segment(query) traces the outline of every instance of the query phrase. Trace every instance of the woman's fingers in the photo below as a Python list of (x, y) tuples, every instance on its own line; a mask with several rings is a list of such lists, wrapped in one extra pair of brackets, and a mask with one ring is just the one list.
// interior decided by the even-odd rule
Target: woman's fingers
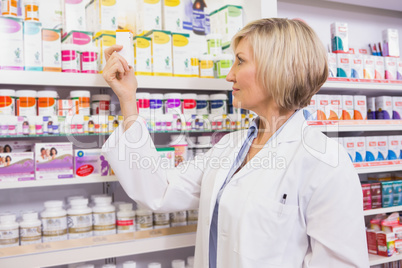
[(112, 64), (108, 66), (110, 66), (114, 64), (116, 60), (119, 60), (123, 66), (123, 68), (127, 71), (129, 71), (129, 67), (127, 61), (121, 55), (116, 52), (113, 52), (110, 56), (108, 61), (106, 63), (105, 70), (109, 62), (112, 62)]
[(104, 50), (104, 53), (106, 61), (108, 61), (112, 54), (116, 51), (118, 52), (119, 51), (123, 49), (123, 46), (119, 45), (114, 45)]

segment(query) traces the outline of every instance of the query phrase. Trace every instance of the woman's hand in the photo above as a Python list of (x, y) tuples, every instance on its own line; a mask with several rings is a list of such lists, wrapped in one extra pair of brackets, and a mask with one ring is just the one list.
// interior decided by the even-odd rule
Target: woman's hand
[(105, 57), (107, 62), (105, 67), (103, 71), (103, 77), (105, 80), (113, 90), (119, 99), (120, 102), (135, 102), (135, 95), (138, 87), (137, 80), (135, 76), (133, 67), (129, 66), (126, 60), (120, 55), (117, 52), (121, 50), (124, 47), (117, 44), (105, 49)]

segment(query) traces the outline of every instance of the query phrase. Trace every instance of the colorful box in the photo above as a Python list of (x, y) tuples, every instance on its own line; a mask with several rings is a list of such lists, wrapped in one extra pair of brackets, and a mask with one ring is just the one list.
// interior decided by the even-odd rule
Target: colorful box
[(152, 55), (152, 59), (153, 75), (158, 76), (172, 76), (172, 48), (171, 33), (168, 31), (153, 30), (146, 35), (152, 39), (152, 49), (151, 51)]
[(139, 21), (140, 26), (136, 27), (141, 29), (145, 32), (147, 32), (153, 30), (162, 30), (162, 7), (161, 0), (155, 0), (153, 1), (141, 1), (143, 2), (141, 11), (137, 12), (137, 14), (141, 14), (138, 21)]
[(98, 32), (104, 30), (110, 31), (114, 31), (118, 29), (118, 23), (117, 18), (118, 10), (117, 1), (112, 1), (92, 0), (86, 7), (86, 19), (87, 29), (92, 32)]
[(337, 77), (341, 77), (350, 78), (351, 76), (351, 56), (350, 54), (346, 54), (340, 53), (341, 54), (336, 54), (337, 60)]
[(10, 141), (1, 141), (0, 144), (0, 153), (13, 153), (32, 152), (35, 142), (34, 140), (21, 140), (19, 141), (14, 140)]
[(24, 35), (24, 69), (28, 71), (43, 71), (42, 54), (42, 24), (38, 22), (28, 21), (23, 22), (24, 31), (23, 29)]
[(39, 20), (42, 24), (43, 28), (45, 28), (59, 30), (62, 28), (63, 20), (63, 9), (62, 5), (63, 5), (62, 1), (46, 1), (46, 3), (40, 4), (39, 5)]
[(303, 109), (303, 113), (306, 120), (317, 120), (317, 95), (315, 95), (311, 98), (310, 103), (307, 107), (304, 107)]
[(60, 30), (52, 29), (46, 29), (42, 28), (42, 41), (43, 67), (43, 71), (60, 72), (62, 71), (61, 64), (62, 60), (61, 59), (61, 35)]
[(371, 229), (367, 229), (366, 232), (367, 242), (368, 248), (368, 252), (371, 254), (375, 254), (376, 256), (378, 252), (377, 243), (377, 235), (375, 230)]
[(348, 27), (347, 23), (335, 22), (331, 24), (331, 32), (332, 48), (332, 52), (337, 53), (348, 53), (349, 51), (348, 38)]
[[(398, 206), (402, 205), (402, 181), (398, 180), (400, 181), (393, 181), (393, 204), (394, 206)], [(402, 230), (402, 227), (401, 228)]]
[(363, 184), (361, 185), (363, 193), (363, 210), (367, 210), (371, 209), (371, 194), (370, 185), (368, 182), (367, 184)]
[(173, 68), (173, 76), (180, 77), (192, 77), (191, 63), (190, 52), (189, 42), (190, 34), (172, 33), (172, 46)]
[(315, 96), (317, 96), (317, 120), (328, 120), (328, 119), (330, 116), (330, 105), (329, 107), (330, 101), (330, 97), (329, 95), (319, 94)]
[(385, 56), (398, 57), (400, 56), (399, 45), (399, 41), (398, 30), (396, 29), (385, 29), (387, 30), (383, 30), (382, 34), (383, 44), (383, 55)]
[(367, 119), (371, 120), (376, 119), (376, 110), (375, 101), (375, 97), (368, 97), (367, 100)]
[(393, 255), (395, 251), (395, 234), (393, 233), (378, 232), (377, 235), (378, 255), (382, 256), (389, 257)]
[(351, 77), (360, 79), (364, 78), (363, 67), (363, 55), (361, 54), (354, 54), (350, 56), (351, 60)]
[(388, 96), (382, 96), (380, 97), (376, 97), (375, 101), (376, 109), (376, 119), (392, 119), (392, 114), (393, 116), (392, 110), (393, 112), (392, 101), (392, 97)]
[(160, 165), (169, 168), (173, 168), (175, 165), (175, 148), (169, 147), (165, 147), (167, 148), (158, 148), (156, 149), (160, 157), (163, 162), (166, 162), (166, 164), (162, 165)]
[(65, 44), (73, 44), (79, 46), (87, 46), (92, 44), (92, 40), (93, 36), (92, 32), (82, 31), (72, 31), (67, 33), (63, 36), (62, 43)]
[(341, 99), (341, 95), (329, 95), (330, 104), (329, 102), (330, 115), (329, 120), (338, 120), (342, 119), (342, 110)]
[(135, 75), (152, 75), (152, 64), (151, 41), (152, 43), (151, 38), (150, 38), (143, 36), (136, 36), (134, 40), (134, 44), (135, 70)]
[(389, 159), (388, 158), (388, 137), (386, 136), (378, 136), (377, 138), (377, 142), (378, 154), (377, 161), (381, 161)]
[(104, 176), (109, 176), (109, 166), (108, 162), (102, 154), (101, 156), (101, 149), (80, 149), (78, 150), (74, 150), (75, 165), (74, 172), (75, 176), (80, 177), (86, 177), (91, 175)]
[(398, 60), (397, 65), (397, 80), (402, 80), (402, 60)]
[(375, 63), (374, 56), (367, 55), (363, 55), (363, 70), (364, 78), (367, 79), (374, 79), (375, 75)]
[(392, 97), (392, 107), (393, 111), (392, 115), (392, 119), (396, 119), (398, 120), (402, 119), (402, 97)]
[(366, 159), (365, 157), (366, 162), (375, 161), (377, 160), (378, 156), (378, 151), (377, 142), (378, 140), (376, 136), (372, 136), (370, 137), (365, 137), (366, 141)]
[(26, 152), (22, 153), (0, 153), (0, 181), (20, 181), (35, 180), (35, 173), (34, 156), (32, 152)]
[(337, 61), (336, 54), (334, 53), (328, 53), (328, 61), (329, 73), (329, 77), (337, 77)]
[(35, 143), (35, 161), (36, 165), (35, 170), (36, 180), (56, 179), (60, 179), (73, 178), (73, 152), (72, 143)]
[(375, 57), (374, 56), (375, 64), (375, 79), (384, 79), (385, 77), (384, 59), (383, 57), (379, 56)]
[(401, 149), (400, 142), (400, 136), (388, 136), (388, 160), (394, 160), (399, 159)]
[(0, 17), (0, 70), (24, 70), (24, 61), (23, 38), (23, 33), (22, 20), (16, 18), (4, 17)]
[(382, 183), (381, 181), (382, 193), (382, 207), (384, 208), (393, 206), (393, 182), (391, 181), (383, 181)]
[(365, 161), (366, 151), (366, 141), (365, 137), (354, 137), (356, 148), (356, 153), (355, 162), (363, 162)]
[(116, 36), (115, 32), (111, 31), (102, 31), (95, 34), (94, 38), (94, 42), (96, 47), (98, 47), (99, 51), (101, 51), (98, 63), (100, 72), (101, 74), (106, 64), (106, 59), (104, 54), (104, 50), (116, 44)]
[(372, 205), (372, 209), (381, 208), (382, 208), (382, 190), (381, 183), (379, 182), (374, 182), (370, 184)]
[(347, 152), (352, 162), (355, 162), (356, 154), (356, 142), (354, 137), (346, 137), (344, 138), (343, 139), (343, 145)]
[(341, 101), (342, 113), (342, 120), (353, 120), (354, 118), (354, 109), (353, 100), (353, 96), (349, 95), (342, 95), (341, 97), (342, 103)]
[(388, 57), (384, 57), (385, 69), (385, 79), (392, 80), (396, 80), (397, 78), (397, 60), (396, 58)]
[(353, 97), (354, 103), (353, 101), (354, 111), (354, 120), (366, 120), (367, 118), (367, 105), (366, 96), (360, 95), (354, 95)]

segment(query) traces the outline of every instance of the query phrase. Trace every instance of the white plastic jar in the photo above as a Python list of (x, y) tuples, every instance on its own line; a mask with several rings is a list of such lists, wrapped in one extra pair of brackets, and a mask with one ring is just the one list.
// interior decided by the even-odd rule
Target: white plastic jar
[(150, 115), (150, 100), (151, 94), (149, 93), (144, 92), (142, 93), (136, 93), (137, 103), (137, 109), (139, 114), (143, 116), (149, 117)]
[(90, 100), (91, 96), (90, 91), (84, 90), (76, 90), (70, 92), (70, 97), (73, 101), (73, 113), (75, 114), (86, 115), (90, 115)]
[(135, 231), (135, 222), (134, 224), (135, 216), (135, 211), (133, 211), (133, 204), (131, 203), (121, 203), (123, 204), (118, 204), (117, 221), (117, 233), (131, 233)]
[(198, 210), (188, 210), (187, 213), (187, 224), (190, 225), (194, 225), (198, 223)]
[(19, 226), (17, 222), (16, 221), (16, 215), (9, 213), (1, 215), (0, 216), (0, 248), (19, 246)]
[(214, 78), (214, 56), (210, 55), (201, 55), (199, 58), (200, 78)]
[(15, 100), (16, 94), (15, 90), (9, 89), (0, 89), (0, 115), (10, 115), (14, 116), (15, 114)]
[(19, 224), (20, 230), (20, 235), (21, 245), (25, 245), (36, 244), (43, 242), (42, 241), (41, 221), (38, 218), (38, 213), (34, 211), (30, 211), (22, 214), (22, 220)]
[(136, 268), (136, 262), (132, 261), (127, 261), (122, 264), (122, 268)]
[(188, 225), (187, 224), (187, 215), (186, 211), (178, 211), (176, 212), (170, 213), (170, 217), (171, 227), (182, 226)]
[(107, 94), (97, 94), (92, 96), (91, 105), (92, 115), (110, 115), (110, 106), (111, 96)]
[(93, 218), (94, 234), (95, 236), (106, 235), (116, 234), (116, 220), (115, 207), (111, 203), (113, 199), (109, 196), (99, 196), (94, 198), (94, 202), (95, 204), (93, 208), (92, 207), (93, 213)]
[(153, 262), (154, 263), (149, 263), (148, 266), (148, 268), (162, 268), (161, 263)]
[(154, 213), (153, 215), (154, 229), (170, 228), (170, 218), (169, 213)]
[(197, 94), (182, 94), (183, 103), (182, 104), (183, 110), (183, 114), (190, 114), (192, 115), (197, 113)]
[(205, 115), (209, 114), (209, 95), (203, 94), (199, 94), (201, 95), (197, 95), (197, 97), (196, 104), (197, 102), (196, 110), (196, 114), (199, 115)]
[(41, 116), (50, 116), (57, 115), (57, 105), (58, 93), (55, 91), (50, 91), (47, 90), (43, 91), (38, 91), (37, 94), (38, 102), (37, 100), (38, 110), (38, 115)]
[(150, 97), (150, 104), (151, 116), (156, 115), (163, 114), (163, 94), (151, 94)]
[(226, 78), (226, 77), (230, 71), (231, 68), (233, 64), (233, 59), (232, 55), (228, 54), (223, 54), (218, 56), (217, 69), (217, 77), (220, 78)]
[(173, 260), (171, 263), (171, 267), (174, 268), (185, 268), (185, 261), (180, 259), (175, 259), (177, 260)]
[(62, 72), (76, 73), (80, 73), (80, 53), (79, 48), (77, 45), (71, 44), (62, 44), (61, 46), (62, 62)]
[(84, 46), (81, 50), (81, 56), (80, 54), (81, 62), (81, 73), (90, 73), (94, 74), (98, 73), (98, 65), (99, 51), (97, 47), (93, 46)]
[(210, 102), (211, 114), (215, 114), (220, 115), (227, 114), (227, 102), (228, 98), (226, 94), (214, 94), (210, 95)]
[(210, 34), (206, 36), (206, 37), (208, 48), (208, 54), (216, 56), (222, 54), (222, 35), (220, 34)]
[(45, 209), (41, 214), (43, 240), (43, 242), (49, 242), (67, 240), (67, 218), (66, 216), (67, 212), (63, 208), (63, 201), (56, 200), (54, 201), (47, 201), (44, 203)]
[(93, 234), (92, 228), (93, 224), (92, 219), (92, 209), (88, 207), (88, 199), (82, 198), (74, 198), (69, 201), (71, 208), (67, 210), (68, 226), (68, 239), (76, 239), (80, 238), (91, 237)]
[(153, 229), (153, 218), (152, 211), (144, 209), (138, 209), (140, 210), (136, 210), (136, 219), (137, 225), (136, 223), (137, 228), (136, 228), (138, 231), (149, 230)]
[(37, 114), (37, 92), (33, 90), (18, 90), (15, 95), (16, 97), (16, 115), (19, 116), (36, 116)]
[(165, 104), (165, 113), (168, 114), (181, 114), (182, 110), (181, 100), (182, 96), (180, 93), (167, 93), (169, 94), (164, 94)]

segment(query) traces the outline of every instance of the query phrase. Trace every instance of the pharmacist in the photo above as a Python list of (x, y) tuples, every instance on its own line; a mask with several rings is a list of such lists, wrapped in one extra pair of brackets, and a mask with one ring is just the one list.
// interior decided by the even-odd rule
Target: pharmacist
[(233, 103), (235, 107), (251, 110), (259, 115), (248, 130), (238, 131), (225, 136), (203, 156), (172, 169), (142, 166), (146, 161), (133, 161), (133, 159), (154, 159), (157, 163), (158, 156), (144, 121), (138, 117), (136, 103), (137, 81), (132, 68), (117, 52), (122, 48), (115, 45), (105, 51), (107, 62), (103, 75), (118, 97), (125, 120), (124, 125), (114, 132), (104, 146), (103, 151), (127, 194), (139, 204), (154, 211), (165, 212), (199, 209), (199, 217), (196, 242), (195, 268), (214, 267), (224, 268), (309, 267), (369, 267), (363, 213), (362, 192), (358, 176), (345, 150), (320, 132), (307, 126), (300, 109), (308, 105), (312, 96), (317, 92), (327, 79), (328, 72), (326, 51), (314, 31), (303, 22), (276, 18), (258, 20), (247, 25), (231, 40), (236, 59), (227, 79), (233, 86)]

